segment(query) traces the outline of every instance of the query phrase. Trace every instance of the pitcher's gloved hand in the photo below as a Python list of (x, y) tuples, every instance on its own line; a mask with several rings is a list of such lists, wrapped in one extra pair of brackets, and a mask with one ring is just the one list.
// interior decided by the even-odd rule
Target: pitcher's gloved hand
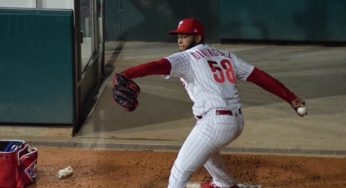
[(140, 87), (133, 81), (121, 73), (115, 73), (113, 76), (113, 98), (115, 102), (122, 106), (125, 110), (130, 112), (135, 110), (138, 105), (138, 102), (137, 97), (140, 92)]

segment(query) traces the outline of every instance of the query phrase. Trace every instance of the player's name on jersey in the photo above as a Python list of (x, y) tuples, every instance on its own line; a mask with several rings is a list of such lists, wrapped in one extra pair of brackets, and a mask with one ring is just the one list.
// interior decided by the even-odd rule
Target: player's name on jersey
[(230, 54), (226, 54), (223, 52), (217, 49), (209, 48), (206, 48), (202, 49), (198, 49), (194, 51), (191, 51), (190, 53), (194, 58), (197, 61), (202, 58), (209, 57), (223, 56), (228, 58), (232, 58), (230, 56)]

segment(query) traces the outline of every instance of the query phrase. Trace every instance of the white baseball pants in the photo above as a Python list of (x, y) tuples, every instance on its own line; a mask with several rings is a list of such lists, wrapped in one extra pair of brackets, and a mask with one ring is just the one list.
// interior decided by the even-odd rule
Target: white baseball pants
[(244, 122), (242, 114), (237, 111), (233, 112), (233, 115), (216, 115), (215, 110), (204, 115), (202, 119), (197, 120), (196, 125), (186, 139), (180, 150), (172, 168), (171, 171), (168, 188), (184, 188), (192, 173), (199, 167), (204, 164), (204, 166), (212, 177), (215, 185), (219, 187), (230, 187), (236, 183), (230, 172), (227, 169), (219, 152), (224, 147), (229, 144), (241, 134)]

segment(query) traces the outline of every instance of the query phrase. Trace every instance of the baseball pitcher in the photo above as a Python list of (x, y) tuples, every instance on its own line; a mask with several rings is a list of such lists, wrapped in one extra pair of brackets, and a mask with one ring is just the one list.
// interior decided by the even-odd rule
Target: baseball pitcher
[(183, 82), (187, 92), (194, 104), (192, 109), (196, 120), (196, 124), (186, 139), (180, 150), (172, 168), (169, 180), (168, 188), (184, 188), (190, 177), (190, 176), (199, 166), (203, 165), (212, 177), (212, 181), (203, 183), (202, 182), (201, 187), (208, 188), (234, 188), (238, 187), (235, 179), (226, 167), (220, 154), (220, 150), (233, 141), (242, 133), (244, 123), (238, 91), (236, 86), (238, 80), (248, 81), (253, 83), (281, 98), (293, 107), (299, 116), (303, 116), (307, 113), (298, 113), (297, 108), (305, 106), (305, 102), (287, 88), (279, 81), (258, 68), (245, 62), (232, 53), (228, 51), (217, 49), (204, 44), (204, 29), (202, 24), (197, 20), (193, 18), (186, 18), (179, 22), (178, 28), (169, 33), (177, 36), (179, 52), (173, 54), (155, 61), (150, 62), (129, 68), (119, 73), (114, 74), (113, 79), (113, 96), (115, 101), (129, 111), (134, 111), (138, 104), (137, 97), (140, 90), (138, 85), (131, 80), (135, 78), (151, 75), (164, 75), (167, 79), (170, 77), (178, 77)]

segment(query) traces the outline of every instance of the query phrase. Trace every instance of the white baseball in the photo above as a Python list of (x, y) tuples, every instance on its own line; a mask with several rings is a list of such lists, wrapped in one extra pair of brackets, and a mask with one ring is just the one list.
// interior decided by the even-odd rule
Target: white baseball
[(304, 106), (300, 107), (298, 107), (297, 112), (301, 115), (305, 115), (307, 111), (306, 107)]

